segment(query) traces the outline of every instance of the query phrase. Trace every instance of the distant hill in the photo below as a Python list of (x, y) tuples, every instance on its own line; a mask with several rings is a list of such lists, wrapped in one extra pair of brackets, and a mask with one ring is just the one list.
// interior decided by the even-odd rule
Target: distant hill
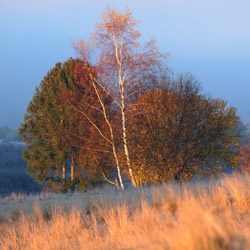
[(17, 130), (12, 129), (7, 126), (3, 126), (5, 127), (0, 127), (0, 141), (19, 141), (19, 138)]
[(41, 191), (41, 186), (36, 183), (26, 172), (25, 168), (27, 163), (22, 159), (22, 152), (24, 145), (24, 143), (20, 141), (18, 136), (17, 131), (13, 130), (6, 126), (1, 128), (0, 129), (0, 195), (8, 195), (14, 192), (17, 193), (35, 193)]

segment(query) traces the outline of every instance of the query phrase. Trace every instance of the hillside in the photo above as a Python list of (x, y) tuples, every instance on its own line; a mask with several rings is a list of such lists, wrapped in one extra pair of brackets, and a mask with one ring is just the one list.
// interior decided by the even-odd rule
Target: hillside
[(234, 175), (208, 182), (193, 182), (181, 185), (173, 184), (153, 186), (140, 189), (129, 189), (122, 191), (110, 188), (92, 190), (85, 193), (72, 193), (64, 194), (42, 193), (36, 196), (14, 195), (1, 200), (0, 219), (0, 249), (30, 249), (34, 250), (43, 249), (126, 249), (224, 249), (250, 249), (250, 175)]

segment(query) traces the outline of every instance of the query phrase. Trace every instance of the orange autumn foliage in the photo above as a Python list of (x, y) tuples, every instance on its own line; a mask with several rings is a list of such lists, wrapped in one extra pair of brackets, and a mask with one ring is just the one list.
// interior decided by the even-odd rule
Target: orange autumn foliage
[(238, 154), (238, 136), (237, 127), (239, 119), (235, 112), (235, 108), (227, 108), (224, 100), (208, 98), (199, 93), (199, 88), (195, 79), (189, 75), (176, 78), (175, 82), (160, 89), (156, 89), (148, 91), (141, 95), (136, 106), (140, 106), (142, 112), (137, 115), (131, 115), (129, 130), (129, 134), (132, 164), (136, 179), (139, 185), (173, 180), (182, 181), (189, 180), (195, 177), (218, 175), (223, 169), (229, 166), (236, 166)]
[(240, 157), (239, 164), (239, 168), (241, 172), (250, 172), (250, 134), (248, 137), (248, 141), (249, 140), (247, 144), (243, 145), (240, 150)]

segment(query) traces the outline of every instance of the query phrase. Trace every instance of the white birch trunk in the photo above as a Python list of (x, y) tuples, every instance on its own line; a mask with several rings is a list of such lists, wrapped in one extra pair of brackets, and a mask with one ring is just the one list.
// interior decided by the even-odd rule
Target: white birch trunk
[(122, 179), (120, 167), (119, 160), (117, 154), (114, 140), (114, 136), (112, 126), (110, 123), (108, 118), (106, 112), (105, 106), (100, 96), (95, 84), (94, 79), (92, 79), (92, 83), (98, 98), (100, 104), (101, 104), (103, 112), (104, 117), (107, 124), (109, 128), (110, 132), (111, 141), (113, 153), (116, 163), (117, 171), (120, 184), (122, 190), (123, 189), (124, 189), (123, 181)]
[[(131, 165), (129, 154), (128, 146), (127, 141), (126, 122), (126, 118), (124, 110), (124, 103), (122, 103), (122, 109), (121, 113), (122, 117), (122, 125), (123, 137), (123, 141), (124, 151), (126, 159), (127, 165), (131, 179), (132, 183), (132, 185), (136, 187), (136, 183), (134, 178), (133, 171)], [(123, 94), (122, 96), (122, 101), (123, 99)]]

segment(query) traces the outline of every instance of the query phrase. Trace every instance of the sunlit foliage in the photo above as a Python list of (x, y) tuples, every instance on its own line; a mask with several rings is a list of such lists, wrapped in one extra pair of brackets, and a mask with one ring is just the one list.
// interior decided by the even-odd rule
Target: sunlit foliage
[(196, 176), (209, 176), (220, 173), (222, 169), (228, 166), (235, 166), (237, 162), (237, 153), (239, 137), (237, 127), (239, 119), (234, 108), (228, 108), (225, 101), (218, 99), (208, 98), (200, 94), (200, 90), (196, 80), (190, 75), (181, 75), (176, 80), (165, 79), (160, 88), (145, 92), (139, 99), (136, 108), (140, 107), (141, 112), (136, 115), (131, 115), (130, 119), (129, 134), (132, 163), (138, 185), (171, 180), (189, 180)]
[[(239, 147), (239, 134), (238, 127), (239, 119), (234, 108), (229, 108), (224, 100), (209, 98), (201, 94), (199, 84), (191, 74), (181, 75), (175, 79), (170, 78), (166, 65), (169, 56), (160, 52), (154, 39), (143, 45), (139, 42), (142, 34), (136, 29), (138, 22), (129, 9), (121, 12), (113, 8), (107, 8), (101, 18), (101, 22), (95, 25), (95, 29), (89, 41), (82, 41), (74, 42), (74, 46), (81, 59), (77, 60), (71, 59), (64, 64), (58, 63), (47, 75), (37, 89), (33, 99), (29, 106), (23, 123), (20, 128), (19, 133), (27, 146), (24, 152), (24, 159), (28, 162), (27, 171), (39, 182), (61, 190), (71, 186), (86, 187), (89, 183), (101, 181), (100, 174), (104, 179), (122, 189), (124, 188), (124, 177), (128, 178), (134, 186), (171, 180), (182, 181), (190, 180), (195, 177), (217, 175), (228, 167), (233, 167), (237, 164)], [(111, 171), (111, 166), (115, 166), (113, 172), (116, 177), (111, 180), (106, 177)]]
[[(101, 142), (96, 138), (96, 134), (91, 125), (82, 112), (87, 113), (94, 119), (96, 123), (102, 124), (103, 119), (97, 111), (90, 108), (91, 103), (96, 101), (95, 94), (84, 70), (83, 63), (79, 60), (73, 60), (72, 58), (63, 64), (57, 63), (54, 68), (49, 71), (37, 88), (32, 100), (29, 105), (24, 120), (19, 129), (20, 138), (27, 144), (23, 152), (24, 159), (27, 163), (27, 172), (38, 182), (54, 190), (64, 190), (70, 187), (76, 187), (83, 189), (90, 184), (100, 181), (100, 173), (99, 169), (107, 160), (107, 154), (103, 155), (100, 149)], [(75, 108), (81, 107), (82, 113)]]

